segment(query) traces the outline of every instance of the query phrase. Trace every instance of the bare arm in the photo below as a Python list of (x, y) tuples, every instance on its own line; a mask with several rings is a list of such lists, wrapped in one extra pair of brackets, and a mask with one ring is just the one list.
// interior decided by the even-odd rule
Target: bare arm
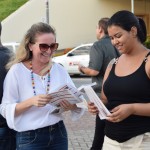
[(48, 102), (49, 104), (50, 98), (50, 96), (44, 95), (38, 95), (36, 96), (35, 96), (31, 98), (21, 102), (16, 105), (15, 112), (15, 116), (19, 115), (27, 110), (33, 106), (42, 107), (44, 107)]
[(134, 103), (136, 104), (131, 104), (132, 106), (131, 110), (132, 108), (133, 110), (133, 114), (135, 115), (146, 116), (150, 116), (150, 103), (144, 104), (146, 103)]
[(94, 70), (87, 67), (86, 67), (79, 65), (79, 71), (89, 76), (97, 76), (99, 73), (99, 71)]
[(107, 120), (111, 121), (112, 122), (119, 122), (125, 119), (131, 115), (146, 116), (150, 117), (150, 103), (145, 104), (143, 103), (135, 103), (131, 104), (123, 104), (118, 106), (111, 110), (112, 113), (109, 116), (108, 114)]
[(33, 106), (32, 102), (29, 98), (28, 100), (26, 100), (22, 102), (17, 104), (15, 110), (15, 116), (17, 116), (22, 113), (29, 109), (29, 108)]

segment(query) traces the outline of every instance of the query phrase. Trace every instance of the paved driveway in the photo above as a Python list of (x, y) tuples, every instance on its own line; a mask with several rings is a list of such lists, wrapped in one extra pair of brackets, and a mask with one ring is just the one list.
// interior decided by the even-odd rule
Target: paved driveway
[(77, 121), (71, 121), (70, 116), (70, 112), (68, 112), (64, 114), (65, 118), (64, 121), (68, 132), (69, 142), (69, 149), (67, 150), (89, 150), (91, 146), (94, 134), (95, 120), (95, 116), (91, 115), (90, 113), (86, 111), (84, 115)]

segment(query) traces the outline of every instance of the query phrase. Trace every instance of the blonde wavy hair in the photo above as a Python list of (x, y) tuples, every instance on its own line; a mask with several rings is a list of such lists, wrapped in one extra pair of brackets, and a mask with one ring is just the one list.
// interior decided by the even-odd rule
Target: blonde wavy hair
[(40, 23), (33, 24), (29, 30), (28, 30), (23, 39), (20, 45), (16, 51), (16, 53), (14, 57), (7, 63), (6, 68), (9, 69), (10, 69), (11, 66), (15, 64), (20, 62), (24, 62), (32, 59), (32, 53), (29, 48), (29, 45), (30, 43), (33, 44), (36, 42), (36, 36), (43, 33), (51, 33), (55, 35), (56, 37), (56, 34), (54, 28), (53, 28), (49, 25), (47, 23), (39, 22)]

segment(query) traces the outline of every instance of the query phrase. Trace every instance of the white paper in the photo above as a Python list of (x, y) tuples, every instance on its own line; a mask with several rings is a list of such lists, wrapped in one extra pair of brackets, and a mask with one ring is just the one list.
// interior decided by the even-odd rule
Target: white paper
[(50, 104), (55, 105), (53, 106), (57, 106), (61, 101), (65, 100), (72, 104), (74, 104), (82, 102), (83, 101), (68, 89), (63, 89), (63, 90), (49, 94), (51, 97)]
[(91, 87), (97, 84), (96, 83), (96, 82), (93, 83), (81, 85), (78, 89), (78, 91), (85, 92), (84, 89), (84, 87), (91, 86)]
[(99, 111), (99, 115), (100, 119), (106, 119), (107, 115), (111, 114), (110, 113), (109, 110), (108, 110), (100, 99), (95, 92), (91, 86), (96, 85), (94, 84), (90, 84), (92, 85), (82, 86), (83, 87), (79, 90), (83, 90), (83, 88), (85, 92), (91, 102), (93, 102), (98, 109)]
[(68, 101), (69, 103), (74, 104), (80, 103), (84, 100), (81, 99), (81, 97), (83, 93), (82, 93), (79, 91), (74, 87), (68, 84), (64, 84), (66, 85), (63, 85), (59, 87), (55, 90), (56, 92), (49, 93), (48, 95), (52, 96), (51, 97), (50, 104), (56, 107), (52, 113), (60, 113), (64, 112), (63, 108), (60, 107), (60, 102), (64, 100)]

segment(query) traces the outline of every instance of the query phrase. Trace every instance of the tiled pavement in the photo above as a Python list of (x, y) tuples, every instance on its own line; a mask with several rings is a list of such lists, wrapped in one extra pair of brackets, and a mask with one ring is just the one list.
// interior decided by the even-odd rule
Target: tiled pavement
[(95, 120), (95, 116), (91, 115), (90, 113), (86, 111), (85, 113), (79, 120), (75, 121), (71, 121), (70, 115), (69, 112), (65, 113), (64, 121), (68, 132), (69, 144), (69, 149), (67, 150), (89, 150), (91, 146), (94, 134)]

